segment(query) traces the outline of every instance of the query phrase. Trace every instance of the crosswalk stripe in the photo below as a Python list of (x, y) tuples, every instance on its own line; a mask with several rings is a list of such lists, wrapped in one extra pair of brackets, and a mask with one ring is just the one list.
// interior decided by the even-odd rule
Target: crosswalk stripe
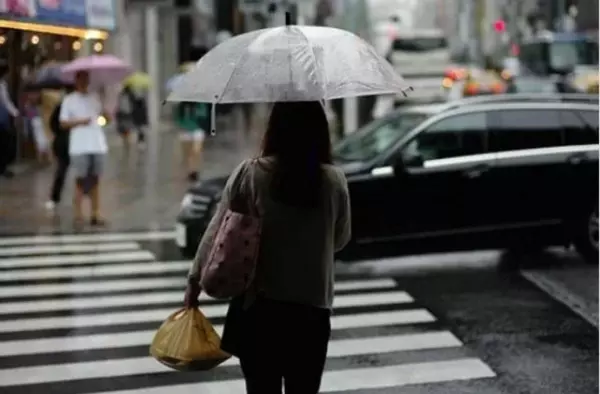
[[(117, 291), (127, 291), (140, 290), (159, 291), (165, 288), (171, 288), (175, 286), (184, 286), (185, 282), (185, 277), (179, 278), (124, 279), (122, 280), (98, 281), (91, 283), (73, 283), (42, 285), (35, 284), (22, 286), (0, 286), (0, 299), (7, 299), (13, 297), (41, 295), (48, 296), (60, 294), (66, 294), (79, 293), (77, 294)], [(373, 289), (380, 289), (396, 287), (396, 282), (390, 278), (381, 278), (356, 281), (335, 282), (335, 289), (341, 291), (348, 290)]]
[[(150, 357), (116, 360), (105, 360), (45, 366), (25, 367), (0, 370), (0, 387), (15, 385), (81, 379), (87, 379), (97, 377), (113, 377), (127, 375), (145, 374), (169, 371), (169, 369)], [(418, 334), (414, 334), (351, 339), (330, 341), (328, 349), (328, 357), (344, 357), (356, 355), (384, 353), (400, 351), (454, 347), (462, 346), (461, 341), (447, 331)], [(240, 364), (235, 357), (225, 362), (221, 366), (236, 365)]]
[[(101, 394), (189, 394), (198, 392), (223, 394), (244, 392), (245, 384), (241, 377), (238, 358), (232, 358), (210, 372), (184, 375), (171, 370), (149, 356), (147, 350), (161, 322), (181, 305), (187, 272), (192, 260), (158, 261), (152, 251), (144, 250), (139, 242), (174, 239), (174, 232), (155, 232), (87, 234), (0, 238), (0, 391), (10, 393), (55, 391), (69, 393), (96, 391)], [(407, 385), (494, 377), (495, 373), (480, 359), (472, 357), (459, 338), (443, 327), (429, 310), (420, 305), (391, 278), (362, 278), (358, 274), (337, 272), (335, 286), (334, 312), (331, 319), (332, 339), (329, 343), (327, 359), (321, 392), (339, 392), (401, 387)], [(202, 312), (215, 323), (215, 330), (221, 335), (228, 306), (226, 301), (214, 300), (202, 293), (200, 299)], [(365, 362), (377, 359), (377, 367), (367, 367)]]
[[(123, 312), (103, 313), (85, 315), (77, 314), (61, 317), (51, 317), (27, 319), (13, 319), (0, 322), (0, 332), (15, 331), (32, 331), (45, 329), (95, 327), (146, 322), (160, 322), (173, 312), (173, 307), (149, 310), (135, 310)], [(383, 293), (339, 295), (335, 299), (335, 307), (338, 308), (370, 305), (377, 306), (413, 302), (412, 298), (402, 290), (398, 292)], [(218, 305), (206, 305), (202, 307), (202, 311), (208, 318), (224, 318), (228, 307), (227, 303)], [(176, 292), (164, 297), (168, 300), (169, 298), (175, 302), (182, 302), (183, 292)], [(6, 343), (2, 343), (0, 354), (7, 349)], [(142, 305), (138, 301), (137, 305)]]
[(113, 243), (79, 244), (40, 245), (18, 246), (12, 247), (0, 248), (0, 257), (12, 257), (22, 255), (57, 254), (65, 253), (102, 252), (110, 252), (131, 250), (135, 250), (140, 248), (139, 244), (135, 242), (113, 242)]
[[(0, 356), (11, 356), (52, 352), (63, 352), (145, 345), (151, 342), (157, 330), (147, 330), (119, 333), (86, 335), (61, 338), (31, 339), (20, 341), (13, 341), (1, 342)], [(368, 327), (381, 327), (386, 326), (435, 322), (435, 317), (425, 309), (415, 309), (387, 312), (373, 312), (335, 316), (331, 317), (331, 326), (332, 330)], [(223, 331), (223, 325), (218, 325), (214, 327), (220, 335)]]
[[(169, 291), (157, 291), (143, 294), (117, 295), (92, 298), (80, 298), (60, 300), (36, 301), (5, 303), (0, 304), (0, 316), (5, 314), (35, 312), (62, 311), (60, 310), (72, 311), (93, 308), (110, 308), (140, 305), (148, 306), (154, 304), (160, 304), (182, 301), (183, 290), (171, 290)], [(412, 297), (402, 291), (375, 293), (360, 295), (338, 295), (335, 302), (342, 306), (350, 306), (346, 300), (354, 300), (349, 304), (373, 302), (379, 304), (384, 303), (405, 303), (413, 301)], [(95, 313), (94, 317), (103, 316), (109, 320), (112, 313)], [(200, 301), (215, 300), (203, 293), (199, 297)], [(81, 315), (77, 317), (78, 321), (87, 317)], [(335, 290), (339, 293), (339, 288)], [(34, 321), (39, 322), (36, 318)]]
[(93, 263), (119, 263), (135, 261), (154, 260), (154, 254), (145, 250), (115, 253), (89, 254), (65, 255), (46, 256), (7, 258), (0, 259), (0, 268), (21, 268), (29, 266), (51, 266), (57, 264), (81, 264), (81, 265)]
[[(75, 351), (145, 345), (151, 342), (156, 330), (146, 330), (121, 333), (101, 334), (68, 337), (10, 341), (1, 342), (0, 351), (0, 356), (8, 356), (55, 352)], [(424, 309), (415, 309), (413, 310), (406, 310), (383, 312), (373, 312), (347, 315), (333, 316), (331, 320), (332, 329), (343, 329), (424, 323), (434, 322), (436, 318)], [(220, 334), (223, 327), (220, 325), (215, 327)]]
[(132, 265), (125, 264), (121, 265), (89, 266), (77, 267), (38, 269), (16, 269), (4, 272), (0, 271), (0, 283), (4, 281), (26, 280), (39, 279), (63, 278), (101, 277), (103, 276), (139, 274), (146, 273), (144, 274), (175, 272), (182, 272), (182, 278), (191, 265), (191, 261), (186, 260), (182, 261), (166, 261), (162, 262), (154, 261), (141, 265), (140, 264)]
[[(391, 388), (411, 385), (486, 378), (494, 377), (495, 373), (483, 362), (475, 358), (463, 358), (458, 360), (427, 362), (365, 368), (356, 368), (332, 371), (326, 371), (323, 376), (320, 393), (332, 392)], [(195, 393), (210, 394), (237, 394), (245, 392), (245, 382), (239, 378), (234, 380), (183, 384), (149, 388), (142, 388), (133, 390), (111, 391), (110, 394), (191, 394)], [(108, 394), (108, 392), (97, 392), (93, 394)]]
[(134, 241), (149, 241), (170, 240), (175, 239), (176, 235), (174, 231), (151, 231), (149, 232), (139, 232), (107, 233), (83, 234), (61, 235), (46, 235), (24, 236), (0, 238), (0, 247), (6, 246), (29, 245), (72, 243), (107, 242)]

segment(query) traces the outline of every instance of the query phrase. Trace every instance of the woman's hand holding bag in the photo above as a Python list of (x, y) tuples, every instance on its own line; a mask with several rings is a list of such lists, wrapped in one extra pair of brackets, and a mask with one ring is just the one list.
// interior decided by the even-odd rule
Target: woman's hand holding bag
[(200, 305), (198, 299), (201, 292), (201, 288), (200, 287), (197, 279), (191, 278), (188, 282), (184, 298), (184, 305), (186, 309), (196, 308)]

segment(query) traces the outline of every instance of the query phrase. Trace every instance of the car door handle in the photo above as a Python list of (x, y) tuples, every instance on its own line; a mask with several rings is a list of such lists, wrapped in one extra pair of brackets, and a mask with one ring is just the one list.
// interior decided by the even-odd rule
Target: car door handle
[(577, 153), (572, 155), (567, 158), (568, 163), (572, 165), (578, 165), (584, 162), (588, 159), (587, 155), (584, 153)]
[(466, 177), (472, 179), (477, 178), (481, 176), (490, 170), (490, 165), (485, 163), (481, 163), (483, 164), (478, 164), (465, 170), (463, 173)]

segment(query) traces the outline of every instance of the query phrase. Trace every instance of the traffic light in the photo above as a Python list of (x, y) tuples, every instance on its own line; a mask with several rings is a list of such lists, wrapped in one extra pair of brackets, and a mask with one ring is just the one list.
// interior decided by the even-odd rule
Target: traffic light
[(501, 33), (505, 31), (506, 29), (506, 23), (504, 20), (500, 19), (494, 22), (494, 29), (496, 32)]

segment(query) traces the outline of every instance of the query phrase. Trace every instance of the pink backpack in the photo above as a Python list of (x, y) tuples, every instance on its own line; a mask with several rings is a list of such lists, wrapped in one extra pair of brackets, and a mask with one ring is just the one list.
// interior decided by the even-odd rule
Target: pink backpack
[[(201, 270), (200, 283), (202, 288), (209, 296), (219, 299), (231, 298), (241, 294), (248, 290), (253, 283), (255, 276), (259, 249), (262, 221), (257, 210), (252, 193), (240, 193), (241, 189), (252, 189), (248, 187), (240, 187), (247, 183), (247, 166), (241, 170), (232, 188), (233, 195), (232, 202), (224, 215), (207, 259)], [(239, 207), (233, 207), (234, 203), (240, 202)]]

